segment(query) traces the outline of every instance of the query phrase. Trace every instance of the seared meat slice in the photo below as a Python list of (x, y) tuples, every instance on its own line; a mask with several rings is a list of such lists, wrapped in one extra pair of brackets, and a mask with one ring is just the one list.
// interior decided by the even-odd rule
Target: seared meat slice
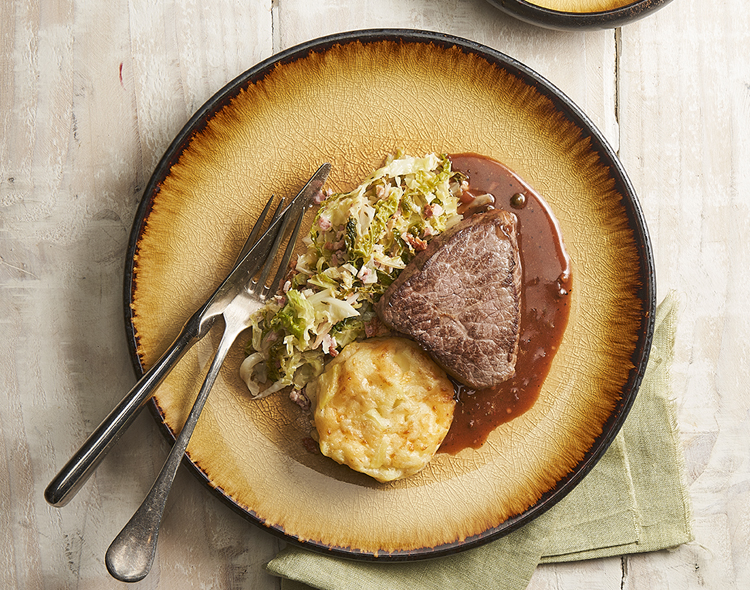
[(388, 327), (417, 341), (446, 371), (460, 382), (477, 389), (494, 386), (514, 375), (520, 331), (521, 267), (516, 230), (517, 220), (514, 214), (501, 210), (493, 210), (467, 219), (432, 240), (424, 251), (418, 254), (387, 290), (376, 306), (377, 313)]

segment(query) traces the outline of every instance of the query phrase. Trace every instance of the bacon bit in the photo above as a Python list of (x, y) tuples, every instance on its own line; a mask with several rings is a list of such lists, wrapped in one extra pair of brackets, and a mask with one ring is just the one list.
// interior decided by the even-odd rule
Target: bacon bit
[(338, 240), (340, 241), (333, 242), (329, 241), (324, 244), (324, 249), (331, 251), (336, 251), (342, 249), (345, 245), (345, 244), (344, 240)]
[(321, 230), (326, 231), (330, 230), (333, 226), (330, 220), (326, 217), (322, 215), (318, 218), (318, 226), (319, 226)]
[(427, 242), (406, 232), (404, 232), (401, 236), (402, 239), (414, 248), (415, 251), (421, 251), (425, 250), (427, 246)]
[(424, 215), (425, 219), (427, 219), (441, 215), (443, 211), (443, 209), (440, 204), (435, 203), (434, 205), (428, 203), (423, 207)]
[(299, 406), (302, 410), (307, 411), (311, 408), (311, 404), (310, 400), (307, 396), (305, 390), (292, 389), (289, 394), (290, 400)]
[(434, 231), (430, 225), (425, 225), (425, 227), (423, 233), (423, 237), (428, 237), (434, 235)]
[(367, 266), (363, 266), (360, 270), (357, 276), (364, 284), (374, 284), (377, 280), (377, 276), (375, 271)]
[(324, 352), (332, 357), (336, 357), (338, 355), (338, 351), (336, 348), (336, 342), (334, 338), (327, 333), (323, 336), (322, 343), (322, 348)]
[(326, 197), (322, 190), (318, 190), (315, 194), (313, 198), (313, 200), (316, 205), (320, 205), (321, 204), (325, 201)]
[(287, 293), (291, 288), (291, 281), (289, 280), (287, 280), (284, 284), (282, 289), (283, 293)]
[(331, 266), (337, 266), (344, 262), (346, 258), (346, 254), (343, 250), (339, 250), (333, 252), (331, 260)]

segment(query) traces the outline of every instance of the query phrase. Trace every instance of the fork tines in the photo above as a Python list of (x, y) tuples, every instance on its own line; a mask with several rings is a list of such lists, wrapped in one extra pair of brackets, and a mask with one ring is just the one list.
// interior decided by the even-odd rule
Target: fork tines
[[(287, 268), (296, 245), (306, 208), (303, 208), (298, 214), (295, 223), (276, 273), (270, 285), (266, 286), (266, 281), (273, 267), (277, 255), (292, 217), (291, 212), (287, 213), (280, 225), (265, 263), (261, 269), (258, 277), (250, 282), (247, 287), (248, 292), (262, 300), (274, 295), (277, 291), (282, 280), (287, 272)], [(261, 227), (274, 199), (273, 195), (265, 206), (252, 230), (244, 248), (243, 252), (248, 251), (257, 239)], [(276, 208), (269, 224), (273, 224), (280, 215), (283, 209), (285, 199), (282, 198)]]

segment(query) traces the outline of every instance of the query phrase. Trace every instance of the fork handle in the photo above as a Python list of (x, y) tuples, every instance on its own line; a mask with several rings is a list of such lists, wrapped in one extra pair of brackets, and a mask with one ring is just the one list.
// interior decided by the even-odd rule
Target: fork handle
[(120, 581), (133, 582), (141, 580), (149, 573), (154, 559), (160, 526), (166, 502), (177, 472), (203, 408), (225, 358), (235, 338), (246, 326), (227, 326), (225, 330), (202, 386), (187, 418), (162, 468), (149, 493), (133, 516), (110, 545), (105, 557), (106, 566), (111, 575)]
[(80, 489), (98, 465), (136, 417), (157, 388), (184, 354), (198, 339), (199, 324), (195, 320), (197, 313), (185, 325), (173, 344), (141, 378), (87, 439), (59, 472), (46, 488), (44, 494), (46, 501), (53, 506), (61, 507), (67, 504)]

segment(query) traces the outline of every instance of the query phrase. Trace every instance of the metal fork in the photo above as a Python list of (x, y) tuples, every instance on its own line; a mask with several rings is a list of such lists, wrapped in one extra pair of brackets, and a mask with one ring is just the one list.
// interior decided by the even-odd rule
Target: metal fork
[[(215, 321), (239, 292), (243, 290), (265, 261), (284, 217), (272, 220), (264, 234), (259, 237), (262, 221), (256, 224), (239, 255), (236, 265), (208, 299), (200, 306), (186, 322), (173, 342), (157, 361), (146, 371), (132, 388), (89, 436), (48, 485), (44, 493), (46, 501), (54, 507), (64, 507), (82, 487), (106, 455), (133, 421), (161, 383), (190, 347), (207, 335)], [(323, 163), (284, 210), (290, 214), (306, 209), (321, 189), (331, 170), (331, 163)], [(272, 203), (272, 198), (262, 213), (264, 219)]]
[[(160, 525), (167, 498), (177, 471), (201, 412), (227, 353), (237, 336), (249, 326), (252, 314), (260, 309), (269, 297), (275, 294), (284, 276), (298, 238), (305, 210), (303, 209), (299, 214), (275, 276), (269, 286), (265, 284), (270, 273), (292, 216), (285, 216), (263, 267), (257, 279), (248, 283), (227, 306), (222, 313), (225, 323), (224, 332), (206, 377), (187, 419), (168, 456), (160, 473), (147, 496), (134, 515), (111, 544), (106, 554), (106, 566), (113, 577), (126, 582), (139, 581), (147, 575), (153, 563)], [(280, 214), (284, 200), (277, 208), (274, 219)], [(269, 209), (270, 201), (263, 213)], [(262, 222), (262, 217), (256, 227)]]

